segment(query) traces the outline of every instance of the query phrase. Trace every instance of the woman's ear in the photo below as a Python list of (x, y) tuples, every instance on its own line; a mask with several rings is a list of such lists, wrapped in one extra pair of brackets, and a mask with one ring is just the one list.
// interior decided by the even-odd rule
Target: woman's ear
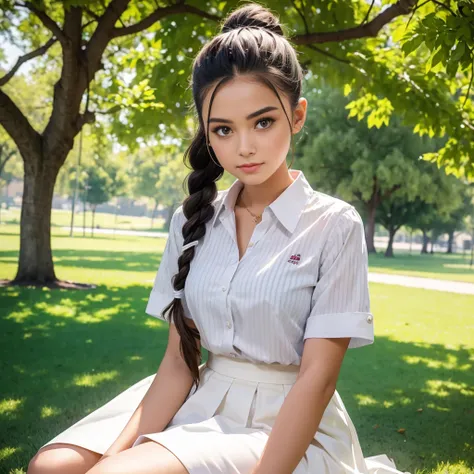
[(293, 126), (293, 133), (295, 134), (299, 132), (303, 126), (306, 118), (307, 108), (307, 100), (304, 98), (300, 98), (296, 107), (293, 115), (294, 119)]

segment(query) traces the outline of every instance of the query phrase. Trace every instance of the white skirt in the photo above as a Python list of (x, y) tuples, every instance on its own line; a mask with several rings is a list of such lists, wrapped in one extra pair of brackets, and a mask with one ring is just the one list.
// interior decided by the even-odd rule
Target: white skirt
[[(208, 361), (199, 367), (201, 380), (197, 389), (192, 389), (181, 407), (165, 429), (160, 432), (143, 434), (137, 437), (133, 446), (151, 440), (162, 445), (175, 454), (186, 467), (190, 474), (237, 474), (250, 473), (261, 456), (281, 406), (297, 378), (299, 366), (272, 364), (258, 364), (242, 359), (234, 359), (209, 352)], [(337, 391), (335, 391), (324, 413), (317, 432), (293, 474), (402, 474), (396, 467), (394, 461), (384, 454), (364, 458), (355, 428)], [(143, 398), (154, 378), (155, 373), (139, 381), (47, 442), (44, 446), (54, 443), (66, 443), (76, 445), (103, 454), (119, 435)]]

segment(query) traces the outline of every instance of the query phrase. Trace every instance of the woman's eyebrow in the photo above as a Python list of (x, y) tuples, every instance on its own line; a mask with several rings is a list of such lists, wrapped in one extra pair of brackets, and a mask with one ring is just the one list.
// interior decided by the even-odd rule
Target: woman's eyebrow
[[(254, 112), (250, 114), (245, 118), (249, 120), (266, 112), (273, 110), (278, 110), (278, 107), (272, 106), (267, 106)], [(220, 122), (232, 124), (233, 122), (232, 120), (220, 118), (210, 118), (208, 123), (215, 122)]]

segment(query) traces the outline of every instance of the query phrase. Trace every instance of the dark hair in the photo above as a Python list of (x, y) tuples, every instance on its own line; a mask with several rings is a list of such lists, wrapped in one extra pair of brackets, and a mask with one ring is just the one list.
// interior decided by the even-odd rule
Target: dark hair
[[(248, 76), (267, 85), (275, 92), (287, 117), (291, 132), (293, 127), (277, 91), (281, 90), (289, 100), (292, 114), (299, 101), (302, 86), (303, 72), (298, 60), (296, 51), (286, 38), (278, 19), (266, 8), (256, 3), (249, 3), (232, 12), (224, 21), (221, 32), (202, 48), (193, 62), (191, 85), (199, 126), (185, 154), (193, 170), (187, 177), (189, 196), (183, 201), (183, 212), (187, 220), (182, 227), (183, 245), (202, 238), (206, 231), (206, 223), (211, 220), (215, 212), (213, 202), (217, 196), (216, 181), (222, 177), (225, 168), (220, 166), (206, 136), (202, 113), (203, 100), (217, 82), (209, 103), (208, 123), (211, 108), (215, 93), (221, 85), (238, 76)], [(202, 358), (195, 341), (200, 339), (199, 332), (186, 324), (186, 320), (181, 300), (176, 297), (163, 311), (170, 309), (170, 315), (181, 338), (181, 353), (192, 374), (194, 382), (198, 387), (200, 381), (199, 366)], [(178, 291), (184, 288), (186, 280), (195, 251), (192, 245), (182, 253), (178, 259), (178, 272), (173, 278), (174, 289)], [(290, 139), (293, 145), (293, 133)]]

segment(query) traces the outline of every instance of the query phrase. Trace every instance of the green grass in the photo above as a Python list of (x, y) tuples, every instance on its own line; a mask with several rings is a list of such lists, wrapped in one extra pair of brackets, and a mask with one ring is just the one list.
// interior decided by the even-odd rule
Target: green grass
[[(97, 284), (97, 288), (89, 291), (69, 291), (10, 288), (0, 289), (0, 448), (0, 472), (25, 473), (28, 461), (42, 444), (134, 383), (156, 371), (166, 348), (168, 324), (144, 314), (146, 303), (165, 243), (164, 239), (125, 237), (69, 238), (54, 230), (52, 242), (57, 275), (63, 279)], [(474, 339), (473, 296), (370, 283), (371, 301), (376, 337), (375, 344), (347, 352), (340, 375), (337, 388), (355, 424), (365, 456), (384, 453), (394, 458), (399, 469), (413, 474), (472, 473), (474, 468)], [(0, 278), (12, 278), (16, 269), (18, 236), (11, 225), (0, 227)]]
[(464, 256), (462, 253), (452, 254), (441, 253), (427, 254), (421, 254), (417, 251), (412, 252), (412, 254), (401, 250), (394, 250), (395, 258), (384, 258), (384, 250), (378, 250), (378, 254), (369, 254), (369, 266), (371, 272), (398, 274), (412, 276), (474, 283), (474, 265), (470, 267), (470, 255), (468, 251)]
[[(164, 224), (165, 220), (161, 218), (155, 218), (153, 228), (151, 228), (151, 217), (125, 216), (117, 215), (117, 219), (113, 213), (101, 213), (97, 212), (95, 216), (95, 225), (101, 228), (152, 231), (152, 230), (161, 231)], [(71, 221), (71, 210), (66, 210), (52, 209), (51, 223), (52, 227), (70, 227)], [(2, 209), (1, 213), (2, 219), (2, 224), (12, 224), (19, 225), (20, 221), (20, 209), (16, 208), (11, 208), (8, 210)], [(84, 216), (81, 204), (79, 213), (75, 212), (74, 227), (80, 227), (82, 230)], [(86, 211), (86, 228), (90, 228), (92, 224), (92, 211)]]

